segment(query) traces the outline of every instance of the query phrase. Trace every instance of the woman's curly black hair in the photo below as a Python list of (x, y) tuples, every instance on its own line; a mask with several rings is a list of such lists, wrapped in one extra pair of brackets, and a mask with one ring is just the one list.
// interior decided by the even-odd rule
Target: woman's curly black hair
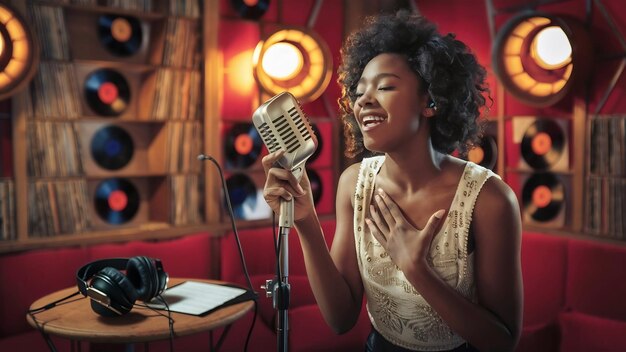
[(370, 60), (382, 53), (397, 53), (405, 56), (410, 67), (421, 80), (421, 85), (437, 106), (436, 116), (430, 122), (432, 143), (436, 150), (443, 153), (449, 153), (458, 148), (462, 153), (477, 141), (481, 132), (480, 126), (477, 120), (485, 103), (483, 92), (488, 92), (485, 81), (486, 72), (464, 43), (455, 39), (453, 33), (443, 36), (437, 32), (436, 26), (422, 16), (403, 10), (393, 14), (387, 14), (367, 18), (363, 28), (349, 36), (341, 51), (342, 62), (338, 70), (339, 75), (338, 82), (342, 87), (342, 95), (339, 102), (346, 141), (345, 155), (352, 158), (365, 151), (363, 144), (363, 138), (352, 109), (358, 81), (365, 67)]

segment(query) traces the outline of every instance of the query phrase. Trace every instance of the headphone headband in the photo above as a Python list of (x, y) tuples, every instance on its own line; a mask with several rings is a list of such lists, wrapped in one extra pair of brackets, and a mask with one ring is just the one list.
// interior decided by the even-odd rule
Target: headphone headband
[[(77, 285), (80, 292), (85, 296), (87, 295), (88, 280), (95, 274), (106, 267), (111, 267), (118, 270), (122, 270), (126, 269), (128, 262), (131, 258), (110, 258), (108, 259), (96, 260), (85, 265), (79, 269), (76, 274)], [(160, 259), (150, 259), (155, 261), (155, 266), (159, 275), (163, 274), (163, 266)], [(168, 281), (166, 276), (166, 286)]]

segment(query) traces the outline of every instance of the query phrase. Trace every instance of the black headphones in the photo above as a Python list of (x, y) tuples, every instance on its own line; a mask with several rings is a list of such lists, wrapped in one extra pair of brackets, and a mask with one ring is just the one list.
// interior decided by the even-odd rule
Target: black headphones
[[(142, 256), (137, 256), (130, 258), (116, 258), (99, 260), (87, 264), (78, 270), (76, 276), (79, 292), (90, 299), (92, 310), (102, 316), (111, 317), (127, 314), (132, 308), (137, 299), (147, 302), (162, 293), (167, 287), (169, 276), (164, 270), (160, 260)], [(126, 270), (124, 275), (120, 270)]]

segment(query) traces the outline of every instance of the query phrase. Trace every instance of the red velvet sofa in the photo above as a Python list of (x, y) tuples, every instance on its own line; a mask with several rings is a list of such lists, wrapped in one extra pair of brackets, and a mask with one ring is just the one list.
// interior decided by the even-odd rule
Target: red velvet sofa
[(524, 233), (522, 244), (522, 266), (524, 282), (524, 312), (522, 337), (518, 346), (520, 352), (565, 351), (626, 352), (626, 279), (626, 246), (611, 245), (594, 241), (552, 236), (535, 233)]
[[(518, 348), (519, 352), (536, 351), (626, 351), (626, 281), (622, 273), (626, 267), (626, 247), (591, 241), (534, 233), (524, 233), (522, 241), (522, 267), (524, 278), (524, 321), (522, 337)], [(47, 347), (39, 334), (25, 322), (25, 312), (32, 301), (52, 291), (74, 285), (76, 269), (88, 262), (102, 258), (144, 255), (161, 258), (165, 268), (172, 276), (183, 277), (211, 278), (216, 268), (211, 268), (211, 237), (207, 234), (196, 234), (173, 240), (154, 242), (135, 242), (76, 248), (50, 249), (0, 255), (0, 351), (46, 351)], [(361, 351), (370, 328), (367, 316), (363, 311), (356, 327), (348, 333), (337, 336), (327, 327), (315, 303), (305, 272), (298, 237), (295, 231), (289, 236), (291, 299), (289, 312), (290, 326), (290, 351)], [(270, 228), (240, 230), (240, 237), (253, 284), (260, 294), (258, 315), (248, 351), (276, 351), (275, 314), (270, 298), (266, 298), (259, 287), (275, 273), (275, 259)], [(219, 279), (245, 284), (233, 234), (228, 234), (220, 239), (221, 263)], [(241, 351), (254, 314), (250, 313), (233, 324), (222, 346), (221, 351)], [(177, 338), (174, 345), (177, 351), (208, 351), (209, 338), (207, 333)], [(323, 222), (328, 244), (332, 241), (334, 222)], [(167, 340), (149, 344), (151, 351), (167, 351)], [(54, 339), (59, 351), (69, 351), (69, 342), (63, 339)], [(109, 347), (91, 346), (91, 351), (113, 349)], [(214, 342), (218, 340), (221, 330), (214, 333)], [(143, 346), (138, 344), (136, 351), (143, 351)]]

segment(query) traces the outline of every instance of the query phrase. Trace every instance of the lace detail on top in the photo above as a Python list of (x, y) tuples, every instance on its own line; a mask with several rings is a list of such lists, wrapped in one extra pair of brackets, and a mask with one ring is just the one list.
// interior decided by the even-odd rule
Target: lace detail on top
[[(371, 234), (365, 225), (365, 217), (369, 217), (369, 209), (376, 177), (384, 161), (385, 156), (376, 156), (362, 161), (358, 177), (354, 202), (354, 230), (359, 266), (367, 299), (367, 308), (370, 320), (378, 332), (391, 342), (402, 347), (416, 350), (431, 351), (452, 349), (459, 346), (465, 342), (461, 337), (455, 334), (407, 280), (403, 273), (390, 259), (388, 254)], [(499, 177), (489, 170), (468, 161), (459, 183), (447, 216), (441, 230), (435, 236), (431, 245), (428, 262), (442, 278), (464, 296), (475, 301), (473, 255), (467, 253), (467, 243), (474, 205), (478, 195), (485, 181), (492, 176)]]

